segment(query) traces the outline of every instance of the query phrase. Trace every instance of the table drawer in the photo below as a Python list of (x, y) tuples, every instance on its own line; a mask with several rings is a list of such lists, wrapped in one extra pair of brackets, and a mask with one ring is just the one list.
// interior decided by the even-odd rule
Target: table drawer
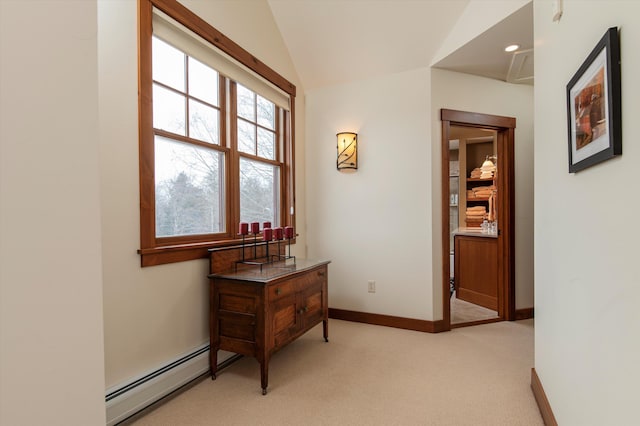
[(307, 272), (303, 274), (296, 280), (298, 284), (298, 290), (303, 290), (310, 287), (314, 286), (321, 285), (326, 281), (326, 266), (321, 268), (315, 269)]
[(268, 286), (268, 298), (271, 302), (294, 294), (297, 290), (296, 282), (292, 280), (288, 280), (272, 285)]

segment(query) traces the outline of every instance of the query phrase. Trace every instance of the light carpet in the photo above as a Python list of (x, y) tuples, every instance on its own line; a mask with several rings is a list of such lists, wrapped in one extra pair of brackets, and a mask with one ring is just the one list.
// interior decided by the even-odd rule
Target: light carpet
[(543, 425), (530, 385), (534, 338), (533, 320), (495, 323), (456, 329), (450, 332), (432, 334), (330, 319), (328, 344), (323, 341), (321, 324), (274, 355), (270, 364), (269, 393), (261, 396), (259, 365), (253, 358), (246, 357), (219, 372), (217, 380), (206, 379), (125, 424), (140, 426), (151, 425), (390, 425), (493, 425)]
[(450, 306), (451, 324), (457, 324), (481, 320), (492, 319), (498, 318), (498, 312), (457, 298), (456, 296), (456, 292), (454, 292), (451, 297), (450, 302)]

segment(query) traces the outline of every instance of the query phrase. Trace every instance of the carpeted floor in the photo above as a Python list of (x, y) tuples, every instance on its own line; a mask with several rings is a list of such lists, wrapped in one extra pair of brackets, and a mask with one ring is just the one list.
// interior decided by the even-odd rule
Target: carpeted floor
[(451, 307), (451, 324), (457, 324), (486, 319), (498, 318), (498, 314), (497, 312), (475, 304), (456, 298), (456, 292), (454, 292), (450, 299)]
[(514, 322), (501, 322), (457, 329), (447, 333), (432, 334), (330, 319), (329, 329), (330, 343), (323, 342), (321, 324), (274, 355), (270, 364), (269, 394), (261, 396), (259, 366), (254, 359), (245, 357), (219, 373), (216, 381), (206, 379), (126, 424), (137, 426), (184, 425), (434, 425), (442, 426), (487, 425), (495, 426), (543, 425), (530, 385), (534, 338), (533, 320)]

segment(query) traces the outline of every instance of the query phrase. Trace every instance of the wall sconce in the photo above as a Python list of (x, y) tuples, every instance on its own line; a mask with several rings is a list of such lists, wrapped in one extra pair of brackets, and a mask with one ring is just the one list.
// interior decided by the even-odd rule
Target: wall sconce
[(352, 132), (341, 132), (337, 134), (337, 170), (350, 169), (357, 169), (357, 134)]

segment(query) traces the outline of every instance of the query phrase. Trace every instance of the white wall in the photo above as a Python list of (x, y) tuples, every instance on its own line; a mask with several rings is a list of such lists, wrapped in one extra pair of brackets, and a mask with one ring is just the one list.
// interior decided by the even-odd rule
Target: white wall
[[(137, 21), (136, 2), (129, 0), (99, 0), (100, 136), (103, 245), (106, 385), (112, 387), (154, 368), (208, 341), (208, 262), (204, 260), (142, 268), (136, 251), (139, 247), (138, 127), (137, 114)], [(296, 150), (297, 172), (297, 218), (299, 227), (304, 224), (304, 114), (303, 91), (266, 2), (209, 1), (183, 0), (183, 4), (298, 86), (299, 97), (296, 111), (298, 136)], [(306, 236), (302, 231), (298, 246), (304, 247)]]
[[(515, 266), (516, 309), (529, 308), (534, 306), (533, 266), (533, 179), (533, 86), (520, 85), (444, 70), (432, 69), (432, 117), (433, 140), (432, 167), (434, 178), (434, 248), (433, 255), (434, 283), (442, 283), (441, 268), (442, 263), (441, 246), (441, 197), (441, 138), (440, 109), (444, 108), (512, 117), (516, 117), (515, 145)], [(434, 300), (442, 301), (441, 285), (434, 285)], [(436, 305), (437, 318), (442, 318), (441, 305)]]
[[(536, 83), (535, 88), (535, 218), (536, 332), (535, 366), (559, 425), (627, 425), (637, 423), (638, 384), (640, 380), (640, 340), (637, 335), (640, 328), (640, 274), (638, 264), (640, 229), (637, 225), (637, 214), (640, 209), (637, 186), (640, 155), (635, 126), (640, 112), (637, 96), (640, 91), (640, 57), (636, 54), (640, 37), (640, 1), (579, 1), (565, 0), (563, 17), (559, 23), (552, 23), (551, 1), (534, 1), (536, 51), (535, 66)], [(568, 174), (566, 85), (610, 26), (619, 26), (621, 34), (623, 155), (575, 174)]]
[[(365, 81), (309, 91), (306, 97), (307, 121), (307, 205), (309, 257), (332, 259), (329, 268), (329, 306), (335, 308), (421, 319), (432, 320), (431, 275), (431, 188), (430, 105), (429, 70), (422, 69)], [(355, 173), (347, 174), (336, 171), (336, 134), (340, 131), (358, 132), (359, 168)], [(376, 280), (377, 293), (367, 293), (367, 280)]]
[[(430, 320), (442, 319), (440, 215), (440, 107), (516, 117), (516, 308), (533, 307), (533, 90), (531, 86), (516, 85), (437, 69), (423, 69), (350, 84), (312, 90), (307, 93), (307, 192), (309, 257), (331, 258), (329, 304), (334, 308)], [(336, 144), (335, 133), (347, 130), (357, 131), (359, 140), (359, 169), (350, 175), (335, 170)], [(376, 294), (367, 292), (367, 280), (376, 280)]]
[(97, 22), (96, 2), (68, 0), (30, 2), (3, 0), (0, 4), (0, 317), (0, 425), (97, 425), (105, 423), (103, 344), (99, 163), (98, 159)]

